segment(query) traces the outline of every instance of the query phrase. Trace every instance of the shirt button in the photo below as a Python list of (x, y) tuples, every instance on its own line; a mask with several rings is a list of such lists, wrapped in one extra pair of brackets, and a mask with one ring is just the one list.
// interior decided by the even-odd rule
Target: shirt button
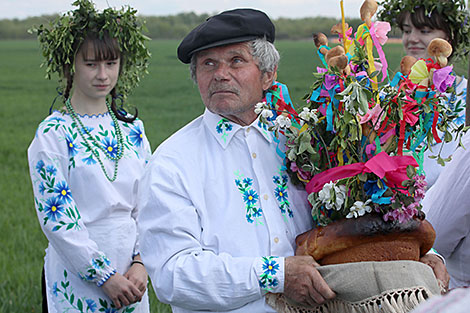
[(278, 243), (279, 242), (279, 238), (277, 237), (275, 237), (274, 240), (275, 243)]
[(246, 133), (249, 133), (251, 129), (249, 126), (246, 130)]
[(263, 200), (268, 200), (268, 195), (266, 194), (264, 194), (263, 198), (265, 199)]
[(257, 156), (256, 153), (252, 153), (252, 156), (255, 160)]

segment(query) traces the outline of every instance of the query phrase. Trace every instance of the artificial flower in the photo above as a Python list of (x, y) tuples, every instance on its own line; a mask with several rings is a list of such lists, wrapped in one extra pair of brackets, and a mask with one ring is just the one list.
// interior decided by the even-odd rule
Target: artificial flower
[(390, 24), (388, 22), (376, 21), (377, 22), (373, 22), (373, 25), (374, 33), (380, 44), (380, 45), (384, 45), (388, 39), (387, 35), (391, 28)]
[(456, 78), (454, 75), (451, 75), (453, 68), (452, 66), (446, 66), (446, 67), (439, 69), (435, 70), (433, 74), (433, 82), (435, 86), (441, 93), (445, 93), (448, 87), (452, 86)]
[(347, 218), (359, 218), (357, 217), (362, 216), (366, 213), (370, 213), (372, 210), (373, 209), (369, 206), (368, 205), (371, 201), (369, 198), (365, 203), (362, 201), (355, 201), (352, 207), (350, 207), (350, 211), (346, 217)]

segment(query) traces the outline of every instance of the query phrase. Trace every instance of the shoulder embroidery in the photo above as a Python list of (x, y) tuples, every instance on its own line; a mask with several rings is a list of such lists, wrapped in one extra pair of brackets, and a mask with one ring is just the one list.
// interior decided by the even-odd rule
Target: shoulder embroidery
[(217, 133), (222, 134), (221, 137), (224, 141), (225, 142), (226, 142), (227, 136), (227, 132), (228, 132), (232, 131), (233, 127), (233, 126), (229, 120), (225, 118), (222, 118), (217, 124), (216, 129)]
[(238, 189), (242, 195), (242, 198), (245, 204), (246, 214), (246, 218), (249, 223), (253, 223), (256, 221), (256, 225), (263, 225), (261, 218), (263, 214), (262, 209), (257, 205), (259, 197), (258, 193), (252, 189), (253, 180), (250, 178), (243, 178), (243, 175), (238, 171), (234, 173), (236, 177), (235, 182)]

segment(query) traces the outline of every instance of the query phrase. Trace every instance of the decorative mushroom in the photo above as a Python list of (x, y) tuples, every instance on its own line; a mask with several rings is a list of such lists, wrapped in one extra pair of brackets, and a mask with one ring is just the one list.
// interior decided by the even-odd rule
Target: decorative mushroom
[(439, 38), (434, 38), (429, 44), (427, 48), (427, 52), (429, 56), (434, 57), (436, 61), (441, 67), (445, 67), (448, 63), (448, 59), (447, 58), (451, 55), (452, 51), (452, 47), (449, 42), (443, 39)]
[(378, 8), (378, 3), (374, 0), (365, 0), (360, 9), (360, 12), (361, 20), (363, 20), (369, 29), (371, 26), (371, 20), (373, 16), (376, 12)]
[[(342, 28), (342, 23), (340, 23), (342, 22), (338, 23), (332, 27), (330, 31), (331, 31), (332, 34), (342, 34), (343, 29)], [(349, 29), (349, 26), (346, 22), (345, 25), (345, 30)]]
[(344, 75), (348, 75), (351, 71), (348, 63), (349, 63), (348, 57), (346, 56), (344, 48), (340, 45), (338, 45), (327, 52), (325, 56), (325, 60), (329, 67), (337, 67)]
[(404, 56), (401, 61), (400, 64), (400, 70), (403, 75), (409, 75), (411, 68), (417, 61), (417, 60), (415, 57), (411, 56)]
[(328, 51), (328, 49), (321, 46), (328, 46), (328, 39), (326, 35), (322, 33), (317, 33), (313, 35), (314, 44), (320, 52), (321, 53), (325, 56)]

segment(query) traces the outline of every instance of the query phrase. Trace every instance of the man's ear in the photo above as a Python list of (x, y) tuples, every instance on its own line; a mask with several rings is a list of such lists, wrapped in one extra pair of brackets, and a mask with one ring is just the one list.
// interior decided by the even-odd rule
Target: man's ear
[(265, 72), (262, 77), (262, 82), (263, 90), (266, 90), (270, 88), (275, 80), (277, 76), (277, 65), (272, 72)]

